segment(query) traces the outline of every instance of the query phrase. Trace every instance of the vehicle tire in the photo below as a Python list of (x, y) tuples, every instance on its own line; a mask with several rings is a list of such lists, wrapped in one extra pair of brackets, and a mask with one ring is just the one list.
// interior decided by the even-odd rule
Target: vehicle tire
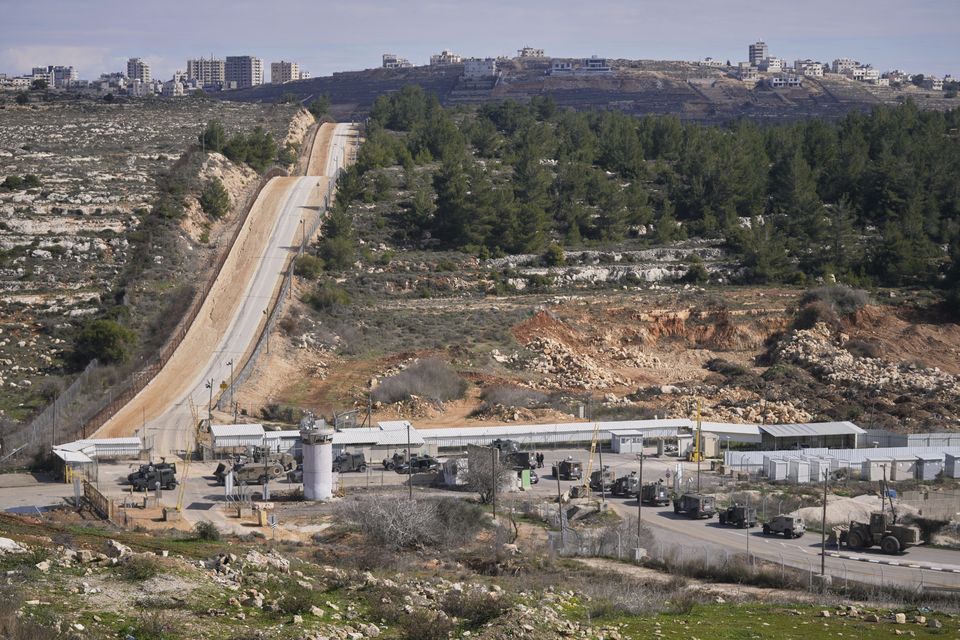
[(367, 468), (366, 469), (366, 465), (361, 465), (358, 469), (359, 472), (361, 473), (365, 473)]
[(794, 537), (798, 539), (804, 535), (804, 532), (802, 531), (797, 533), (796, 533)]
[(762, 533), (765, 535), (769, 535), (771, 532), (770, 527), (766, 524), (764, 524), (762, 528)]
[(783, 532), (785, 538), (790, 539), (794, 538), (793, 537), (793, 531), (790, 529), (785, 529)]
[(388, 470), (394, 470), (395, 465), (392, 463), (386, 463), (385, 465), (385, 469)]
[(882, 538), (881, 543), (881, 549), (885, 554), (892, 555), (896, 555), (900, 553), (901, 549), (900, 541), (894, 535), (889, 535)]
[(863, 541), (862, 537), (858, 532), (854, 531), (849, 531), (847, 538), (847, 546), (850, 548), (859, 549), (863, 547)]
[(721, 513), (719, 517), (719, 522), (721, 525), (726, 524), (726, 515), (723, 513)]
[(674, 512), (675, 514), (679, 514), (680, 513), (680, 509), (679, 506), (675, 505), (674, 506)]

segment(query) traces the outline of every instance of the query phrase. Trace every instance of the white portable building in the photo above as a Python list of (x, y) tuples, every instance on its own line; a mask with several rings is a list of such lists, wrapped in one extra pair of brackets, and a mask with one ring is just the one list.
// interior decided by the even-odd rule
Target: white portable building
[(879, 481), (883, 480), (885, 476), (889, 479), (890, 473), (890, 468), (893, 461), (889, 458), (879, 457), (877, 458), (865, 458), (862, 464), (861, 479), (868, 481)]
[(805, 484), (810, 482), (810, 465), (809, 461), (804, 459), (795, 458), (789, 460), (788, 477), (791, 482), (799, 484)]
[(765, 457), (765, 466), (767, 473), (768, 480), (773, 481), (784, 481), (788, 479), (789, 465), (787, 460), (776, 458)]

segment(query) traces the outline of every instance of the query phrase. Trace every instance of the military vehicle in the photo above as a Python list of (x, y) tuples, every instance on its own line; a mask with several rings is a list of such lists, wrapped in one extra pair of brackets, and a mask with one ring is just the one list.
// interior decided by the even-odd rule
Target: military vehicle
[(411, 457), (409, 463), (405, 463), (395, 466), (394, 470), (400, 474), (414, 474), (421, 473), (436, 472), (440, 470), (440, 465), (439, 461), (431, 456), (424, 456), (416, 455)]
[(601, 491), (601, 482), (603, 491), (609, 492), (616, 480), (615, 473), (610, 467), (605, 465), (602, 469), (592, 471), (589, 483), (590, 489), (597, 492)]
[(663, 506), (670, 504), (670, 496), (666, 486), (659, 482), (657, 483), (647, 483), (641, 489), (641, 499), (644, 504)]
[(393, 470), (400, 465), (405, 464), (407, 458), (405, 453), (394, 453), (392, 457), (384, 459), (382, 462), (384, 469), (389, 470)]
[(719, 523), (722, 525), (733, 525), (739, 528), (751, 528), (757, 525), (757, 508), (740, 505), (733, 505), (724, 510), (719, 512)]
[(852, 549), (863, 550), (878, 544), (883, 553), (894, 555), (901, 553), (911, 546), (921, 543), (921, 532), (918, 526), (896, 524), (895, 517), (890, 516), (884, 512), (872, 512), (869, 523), (851, 521), (848, 527), (839, 529), (839, 541)]
[(507, 452), (505, 456), (502, 450), (500, 459), (502, 463), (507, 465), (514, 469), (520, 470), (525, 469), (534, 469), (537, 467), (535, 454), (531, 452), (521, 451)]
[(771, 520), (763, 524), (762, 529), (763, 534), (768, 535), (781, 533), (787, 538), (799, 538), (805, 533), (805, 525), (803, 519), (799, 517), (780, 514), (776, 516)]
[(251, 456), (238, 456), (230, 463), (220, 463), (214, 473), (219, 485), (223, 484), (227, 473), (233, 472), (235, 484), (262, 484), (268, 479), (273, 480), (297, 468), (297, 462), (293, 455), (286, 453), (281, 454), (275, 453), (268, 453), (265, 464), (262, 452), (258, 452)]
[(610, 490), (613, 496), (622, 497), (631, 497), (637, 494), (640, 484), (639, 476), (637, 476), (636, 472), (632, 472), (630, 475), (619, 477), (613, 484)]
[(146, 491), (155, 489), (158, 483), (162, 489), (167, 490), (174, 489), (177, 485), (175, 465), (169, 465), (158, 466), (150, 465), (145, 465), (142, 470), (128, 476), (130, 483), (136, 491)]
[(150, 463), (141, 465), (137, 471), (128, 474), (127, 481), (132, 484), (136, 478), (157, 469), (171, 469), (174, 474), (176, 473), (176, 463), (168, 463), (164, 460), (158, 463)]
[(296, 468), (287, 472), (287, 481), (293, 484), (298, 484), (303, 482), (303, 465), (299, 464)]
[(366, 463), (364, 453), (348, 453), (344, 452), (337, 456), (333, 461), (332, 470), (339, 473), (350, 472), (356, 471), (362, 473), (366, 472)]
[(673, 504), (675, 514), (684, 514), (692, 518), (711, 518), (716, 514), (715, 497), (692, 494), (684, 494), (679, 497), (674, 499)]
[[(539, 481), (539, 477), (535, 470), (529, 470), (530, 485), (537, 484)], [(522, 479), (522, 474), (525, 469), (517, 470), (517, 475), (518, 479)]]
[(564, 460), (557, 462), (552, 465), (552, 476), (558, 477), (562, 480), (580, 480), (583, 474), (582, 463), (568, 458)]
[(516, 441), (509, 439), (503, 439), (497, 438), (491, 442), (491, 447), (498, 449), (502, 454), (507, 453), (519, 452), (519, 445)]

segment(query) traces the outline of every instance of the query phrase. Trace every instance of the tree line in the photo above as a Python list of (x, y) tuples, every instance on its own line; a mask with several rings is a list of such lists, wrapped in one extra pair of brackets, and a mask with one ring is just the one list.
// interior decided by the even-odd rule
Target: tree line
[(674, 116), (633, 117), (616, 111), (577, 112), (558, 108), (550, 97), (536, 97), (527, 104), (505, 102), (472, 109), (446, 109), (418, 86), (409, 86), (390, 96), (381, 96), (372, 108), (366, 140), (347, 179), (361, 185), (349, 196), (363, 197), (364, 175), (396, 164), (430, 179), (411, 182), (414, 190), (392, 221), (397, 238), (442, 248), (474, 251), (481, 255), (541, 251), (553, 242), (570, 247), (622, 241), (628, 237), (660, 244), (686, 238), (721, 239), (744, 264), (744, 279), (751, 282), (789, 282), (830, 275), (858, 284), (908, 285), (960, 280), (956, 263), (960, 250), (960, 111), (921, 111), (912, 102), (849, 115), (834, 123), (813, 119), (788, 125), (760, 126), (744, 119), (721, 127), (687, 123)]

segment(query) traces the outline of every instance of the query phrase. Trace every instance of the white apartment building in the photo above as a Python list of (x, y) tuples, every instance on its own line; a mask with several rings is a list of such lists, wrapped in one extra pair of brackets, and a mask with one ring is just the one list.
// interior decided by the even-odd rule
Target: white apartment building
[(787, 88), (802, 87), (803, 76), (791, 75), (786, 75), (773, 76), (767, 79), (767, 84), (772, 88)]
[(583, 59), (581, 70), (588, 72), (611, 72), (612, 68), (608, 63), (607, 59), (595, 56), (589, 58)]
[(759, 80), (759, 73), (757, 67), (747, 62), (740, 62), (738, 67), (737, 78), (746, 82), (755, 82)]
[(50, 88), (56, 88), (63, 89), (71, 87), (79, 82), (79, 74), (73, 66), (51, 65), (44, 67), (34, 67), (31, 74), (32, 80), (45, 80)]
[(701, 61), (697, 63), (701, 66), (714, 67), (714, 68), (727, 66), (724, 61), (714, 59), (708, 56)]
[(768, 57), (762, 60), (758, 68), (761, 71), (769, 73), (780, 73), (785, 70), (785, 63), (780, 57)]
[(470, 58), (464, 61), (464, 78), (469, 79), (474, 79), (495, 78), (497, 75), (497, 63), (495, 59), (491, 58), (479, 59), (481, 58)]
[(832, 66), (832, 72), (838, 74), (846, 74), (850, 71), (861, 66), (859, 62), (850, 58), (838, 58), (833, 61)]
[(201, 86), (222, 86), (225, 81), (225, 62), (221, 59), (206, 59), (202, 58), (187, 60), (186, 71), (186, 75), (188, 79), (197, 81)]
[(127, 70), (126, 75), (131, 80), (139, 80), (145, 83), (151, 82), (151, 70), (149, 64), (144, 61), (140, 58), (130, 58), (127, 62)]
[(224, 78), (225, 88), (232, 89), (243, 89), (264, 84), (263, 65), (263, 60), (252, 56), (227, 56), (225, 62), (225, 74)]
[(748, 45), (748, 59), (751, 66), (758, 67), (763, 60), (769, 57), (769, 49), (765, 42), (761, 41), (756, 41), (758, 42)]
[(299, 63), (293, 62), (280, 61), (271, 63), (271, 67), (270, 80), (272, 84), (281, 84), (302, 79)]
[(932, 76), (924, 78), (922, 85), (927, 90), (939, 91), (943, 91), (943, 79)]
[(409, 61), (409, 60), (396, 54), (388, 53), (382, 54), (382, 68), (392, 69), (403, 68), (409, 68), (413, 66)]
[(568, 60), (553, 60), (551, 65), (550, 74), (563, 74), (572, 73), (573, 69), (573, 62)]
[(524, 47), (519, 49), (517, 53), (517, 58), (542, 58), (546, 57), (543, 49), (539, 49), (530, 47)]
[(463, 61), (462, 56), (456, 54), (448, 50), (444, 50), (439, 54), (430, 55), (430, 66), (444, 66), (461, 64)]
[(824, 74), (824, 66), (822, 63), (808, 59), (803, 60), (796, 60), (794, 66), (794, 71), (798, 74), (808, 77), (822, 77)]
[(181, 97), (185, 95), (185, 91), (184, 84), (176, 79), (175, 79), (164, 82), (161, 94), (165, 97)]

